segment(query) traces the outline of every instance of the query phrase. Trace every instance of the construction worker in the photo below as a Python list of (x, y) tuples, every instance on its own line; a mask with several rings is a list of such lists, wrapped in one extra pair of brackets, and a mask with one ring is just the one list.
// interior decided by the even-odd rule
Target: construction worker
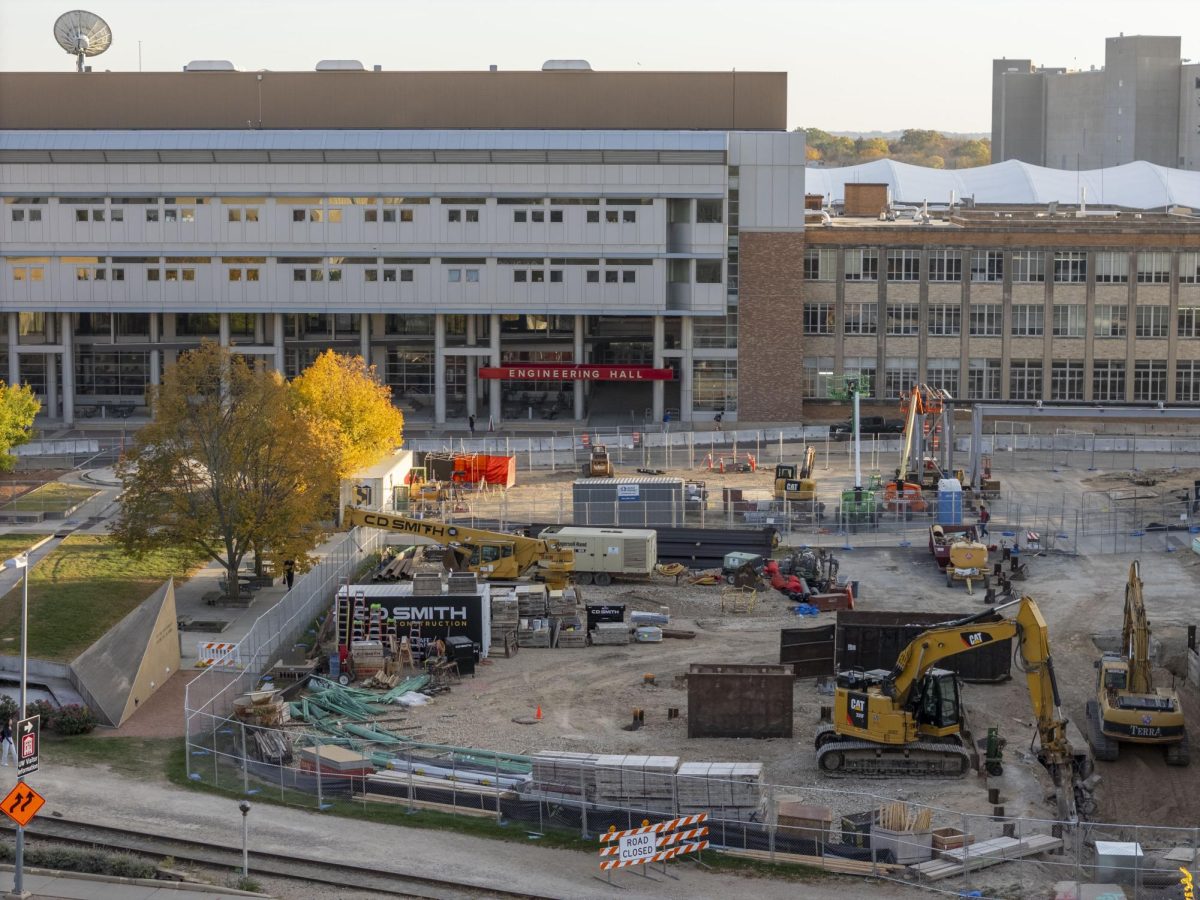
[(990, 520), (990, 512), (985, 505), (980, 504), (979, 511), (979, 534), (980, 538), (987, 538), (989, 533), (988, 530), (988, 524)]

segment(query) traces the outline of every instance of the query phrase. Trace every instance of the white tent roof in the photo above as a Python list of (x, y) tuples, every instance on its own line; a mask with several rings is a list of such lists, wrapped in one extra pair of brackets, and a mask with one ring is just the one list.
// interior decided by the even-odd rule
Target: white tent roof
[(1085, 189), (1087, 203), (1153, 210), (1175, 204), (1200, 209), (1200, 172), (1172, 169), (1141, 161), (1119, 166), (1078, 172), (1045, 168), (1014, 160), (981, 167), (955, 170), (933, 169), (885, 159), (863, 164), (838, 168), (807, 167), (805, 177), (806, 192), (831, 196), (834, 201), (843, 200), (845, 183), (887, 183), (895, 203), (948, 205), (953, 191), (960, 200), (972, 196), (978, 204), (1043, 204), (1056, 201), (1072, 205), (1079, 202), (1081, 189)]

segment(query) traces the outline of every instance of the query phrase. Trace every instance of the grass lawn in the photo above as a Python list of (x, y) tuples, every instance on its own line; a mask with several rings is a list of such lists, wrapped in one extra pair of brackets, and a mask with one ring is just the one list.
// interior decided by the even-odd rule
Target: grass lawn
[[(175, 551), (155, 551), (138, 560), (127, 556), (108, 537), (96, 535), (72, 535), (32, 570), (29, 588), (29, 649), (32, 656), (70, 662), (171, 577), (182, 581), (199, 567), (194, 558)], [(20, 593), (14, 589), (0, 603), (0, 653), (18, 652), (20, 620)]]
[(28, 549), (48, 535), (41, 533), (12, 533), (10, 534), (0, 534), (0, 560), (6, 560)]
[(3, 511), (14, 512), (36, 512), (40, 511), (63, 512), (89, 499), (96, 494), (98, 490), (80, 485), (50, 482), (31, 491), (3, 506)]

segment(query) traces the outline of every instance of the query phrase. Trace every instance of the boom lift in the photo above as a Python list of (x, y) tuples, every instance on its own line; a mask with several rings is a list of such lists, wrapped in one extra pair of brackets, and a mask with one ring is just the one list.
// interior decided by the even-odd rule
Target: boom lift
[[(900, 461), (893, 480), (884, 485), (884, 506), (890, 511), (904, 510), (906, 515), (915, 512), (926, 512), (928, 506), (922, 494), (922, 486), (919, 474), (915, 481), (910, 474), (910, 464), (912, 457), (913, 444), (918, 440), (918, 416), (925, 412), (921, 387), (915, 385), (909, 392), (905, 401), (907, 406)], [(918, 452), (918, 459), (923, 454)]]
[(513, 580), (529, 574), (545, 582), (551, 589), (561, 589), (568, 586), (574, 567), (574, 552), (555, 541), (469, 528), (436, 521), (412, 519), (347, 506), (344, 518), (348, 524), (383, 529), (429, 539), (452, 550), (461, 566), (490, 580)]
[(1103, 761), (1115, 761), (1119, 758), (1120, 742), (1163, 745), (1167, 765), (1184, 766), (1189, 764), (1189, 748), (1183, 709), (1175, 689), (1154, 688), (1152, 669), (1149, 658), (1150, 628), (1144, 605), (1140, 563), (1136, 560), (1131, 563), (1125, 594), (1124, 619), (1122, 633), (1122, 653), (1104, 653), (1097, 665), (1096, 698), (1087, 703), (1088, 738), (1096, 758)]
[(815, 741), (818, 765), (825, 773), (864, 776), (956, 776), (966, 774), (971, 758), (964, 736), (963, 714), (955, 673), (935, 667), (942, 659), (1014, 637), (1018, 643), (1020, 667), (1025, 673), (1039, 737), (1039, 758), (1054, 778), (1064, 816), (1074, 820), (1074, 769), (1087, 769), (1085, 752), (1080, 760), (1068, 739), (1049, 647), (1047, 625), (1034, 599), (1026, 597), (995, 609), (1017, 605), (1016, 617), (990, 621), (991, 611), (936, 625), (913, 640), (900, 654), (892, 671), (844, 671), (837, 674), (832, 724), (821, 727)]

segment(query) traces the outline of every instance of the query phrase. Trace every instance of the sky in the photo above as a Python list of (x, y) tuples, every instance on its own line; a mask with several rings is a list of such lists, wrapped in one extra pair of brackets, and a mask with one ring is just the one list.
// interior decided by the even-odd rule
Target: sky
[(812, 126), (838, 131), (925, 128), (959, 132), (989, 131), (992, 58), (1030, 58), (1037, 64), (1083, 68), (1104, 63), (1104, 38), (1121, 34), (1183, 35), (1182, 57), (1200, 60), (1200, 16), (1193, 0), (757, 0), (309, 0), (0, 0), (0, 71), (72, 70), (74, 63), (52, 38), (55, 17), (79, 2), (105, 18), (115, 35), (110, 51), (92, 61), (96, 69), (134, 71), (143, 70), (177, 71), (191, 59), (230, 59), (239, 69), (311, 70), (319, 59), (355, 59), (390, 70), (538, 69), (547, 58), (584, 58), (596, 69), (788, 71), (789, 127)]

